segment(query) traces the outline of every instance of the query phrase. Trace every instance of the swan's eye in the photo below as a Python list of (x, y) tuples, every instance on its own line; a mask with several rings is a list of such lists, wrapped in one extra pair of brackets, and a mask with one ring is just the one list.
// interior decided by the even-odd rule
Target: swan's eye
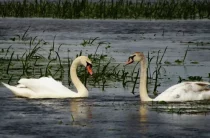
[(85, 66), (88, 66), (92, 68), (92, 64), (88, 62), (85, 62), (88, 64)]

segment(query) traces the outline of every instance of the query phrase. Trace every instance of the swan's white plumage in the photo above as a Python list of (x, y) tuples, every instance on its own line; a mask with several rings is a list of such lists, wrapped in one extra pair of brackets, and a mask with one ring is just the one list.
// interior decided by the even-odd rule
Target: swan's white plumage
[(79, 97), (88, 97), (88, 91), (78, 78), (77, 79), (76, 70), (77, 66), (83, 64), (81, 65), (86, 64), (86, 60), (88, 63), (92, 63), (91, 62), (88, 58), (84, 56), (79, 56), (81, 57), (76, 58), (72, 64), (70, 75), (71, 73), (73, 83), (75, 83), (75, 87), (77, 88), (78, 92), (76, 92), (72, 91), (63, 85), (62, 84), (61, 82), (55, 80), (51, 77), (42, 77), (38, 79), (32, 78), (28, 78), (30, 79), (23, 78), (18, 81), (19, 84), (17, 86), (13, 86), (3, 83), (2, 84), (13, 92), (16, 96), (20, 97), (31, 98), (60, 98)]
[(20, 83), (16, 86), (11, 86), (7, 84), (3, 83), (2, 84), (13, 92), (16, 96), (20, 97), (33, 98), (61, 98), (76, 97), (80, 97), (78, 94), (78, 93), (72, 91), (66, 87), (62, 85), (63, 84), (59, 82), (50, 77), (42, 77), (38, 79), (31, 78), (29, 79), (21, 79), (17, 82)]
[(152, 101), (186, 101), (201, 100), (210, 99), (210, 89), (208, 87), (210, 84), (210, 83), (206, 82), (183, 82), (178, 84), (177, 84), (170, 87), (159, 95)]

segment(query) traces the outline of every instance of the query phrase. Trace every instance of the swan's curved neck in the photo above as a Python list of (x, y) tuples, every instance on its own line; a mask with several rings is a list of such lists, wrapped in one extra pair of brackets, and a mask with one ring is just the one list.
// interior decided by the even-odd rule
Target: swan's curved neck
[(71, 79), (78, 92), (78, 97), (87, 97), (88, 95), (88, 91), (84, 85), (83, 84), (78, 77), (76, 72), (78, 65), (82, 64), (81, 63), (79, 59), (78, 58), (74, 60), (71, 66), (70, 71)]
[(146, 59), (145, 57), (141, 57), (143, 58), (141, 61), (141, 66), (140, 81), (140, 87), (139, 85), (140, 89), (139, 88), (140, 97), (141, 101), (152, 101), (152, 99), (148, 96), (147, 89), (147, 68)]

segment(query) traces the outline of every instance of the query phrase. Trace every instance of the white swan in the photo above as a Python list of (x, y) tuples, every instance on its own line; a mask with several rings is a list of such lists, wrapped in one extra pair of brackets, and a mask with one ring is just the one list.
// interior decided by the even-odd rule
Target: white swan
[(82, 65), (85, 66), (90, 75), (92, 75), (92, 64), (89, 58), (85, 56), (80, 56), (75, 59), (72, 64), (70, 70), (71, 79), (76, 88), (78, 92), (75, 92), (70, 90), (66, 87), (62, 85), (62, 83), (55, 80), (51, 77), (42, 77), (38, 79), (31, 78), (29, 79), (24, 79), (26, 78), (21, 79), (18, 81), (19, 85), (15, 86), (11, 86), (7, 84), (3, 83), (2, 84), (13, 92), (16, 96), (20, 97), (31, 98), (59, 98), (78, 97), (88, 97), (88, 91), (84, 85), (82, 83), (77, 76), (76, 71), (78, 65)]
[(166, 90), (156, 97), (157, 98), (152, 99), (148, 96), (147, 89), (146, 84), (147, 86), (147, 68), (146, 59), (143, 53), (140, 52), (136, 52), (128, 58), (126, 65), (129, 64), (134, 63), (132, 62), (136, 61), (141, 63), (140, 83), (140, 90), (139, 88), (140, 97), (141, 101), (182, 101), (188, 101), (201, 100), (210, 99), (210, 90), (208, 87), (210, 84), (209, 82), (183, 82), (172, 86)]

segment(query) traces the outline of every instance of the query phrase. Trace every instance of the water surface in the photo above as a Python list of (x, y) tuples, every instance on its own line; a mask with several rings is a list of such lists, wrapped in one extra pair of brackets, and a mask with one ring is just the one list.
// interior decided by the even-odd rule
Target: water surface
[[(103, 93), (101, 88), (89, 87), (90, 97), (86, 99), (52, 99), (32, 100), (21, 98), (15, 98), (11, 92), (2, 86), (0, 88), (0, 130), (0, 137), (29, 137), (33, 138), (38, 137), (131, 137), (210, 137), (209, 126), (209, 103), (187, 103), (164, 105), (141, 104), (138, 95), (138, 86), (135, 91), (135, 96), (130, 93), (132, 86), (124, 89), (120, 83), (114, 83), (115, 87), (107, 87)], [(24, 33), (26, 29), (30, 26), (29, 35), (37, 37), (51, 43), (42, 47), (42, 54), (46, 57), (55, 36), (55, 47), (58, 48), (62, 43), (59, 53), (63, 62), (67, 59), (69, 49), (72, 58), (82, 50), (84, 55), (90, 54), (95, 52), (95, 46), (80, 46), (83, 41), (91, 38), (100, 37), (96, 42), (105, 41), (110, 43), (111, 48), (107, 50), (103, 47), (99, 48), (98, 54), (106, 53), (109, 57), (113, 57), (116, 64), (125, 62), (130, 54), (137, 51), (142, 51), (147, 55), (148, 51), (152, 55), (156, 56), (158, 50), (163, 51), (167, 46), (168, 48), (162, 62), (168, 61), (172, 64), (162, 64), (164, 68), (160, 81), (161, 85), (158, 89), (159, 93), (167, 88), (167, 87), (177, 83), (179, 75), (184, 78), (191, 76), (202, 76), (204, 80), (209, 81), (208, 77), (210, 62), (209, 50), (210, 30), (210, 22), (206, 20), (121, 20), (72, 20), (25, 18), (27, 19), (7, 18), (0, 18), (0, 48), (7, 48), (11, 45), (16, 55), (21, 55), (28, 48), (28, 44), (21, 42), (14, 42), (10, 39), (16, 35)], [(183, 58), (188, 45), (189, 49), (184, 65), (176, 64), (175, 60)], [(173, 107), (174, 109), (186, 108), (186, 113), (183, 109), (182, 112), (173, 112), (169, 109)], [(155, 60), (152, 64), (152, 70), (154, 70), (155, 64)], [(192, 64), (193, 60), (199, 64)], [(150, 93), (151, 97), (154, 94)]]

